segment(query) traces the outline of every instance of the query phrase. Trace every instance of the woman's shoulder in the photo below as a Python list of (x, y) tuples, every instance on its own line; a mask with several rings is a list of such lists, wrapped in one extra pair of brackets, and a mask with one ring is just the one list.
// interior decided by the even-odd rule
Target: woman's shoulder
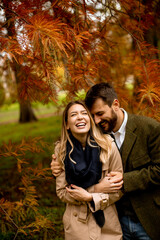
[(111, 141), (109, 142), (114, 142), (114, 140), (111, 136), (110, 134), (103, 134), (104, 137), (108, 139), (107, 140)]

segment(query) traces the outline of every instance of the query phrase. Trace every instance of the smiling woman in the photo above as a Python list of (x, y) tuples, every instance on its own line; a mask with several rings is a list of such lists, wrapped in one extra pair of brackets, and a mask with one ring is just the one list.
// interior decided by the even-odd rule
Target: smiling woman
[(65, 237), (66, 240), (82, 240), (97, 239), (102, 240), (107, 239), (114, 240), (118, 240), (122, 239), (122, 233), (116, 210), (114, 203), (116, 201), (121, 197), (121, 192), (117, 189), (112, 194), (96, 193), (94, 191), (94, 186), (104, 179), (108, 182), (108, 186), (112, 185), (107, 174), (111, 171), (118, 171), (122, 176), (122, 165), (120, 156), (114, 142), (109, 135), (102, 135), (95, 125), (90, 113), (83, 102), (79, 101), (75, 101), (68, 104), (63, 113), (63, 118), (61, 134), (61, 140), (56, 144), (55, 153), (56, 158), (61, 165), (63, 170), (56, 180), (56, 191), (58, 196), (62, 201), (67, 203), (65, 212), (63, 218)]
[(84, 105), (77, 104), (73, 104), (68, 111), (68, 117), (67, 126), (67, 130), (69, 130), (71, 131), (73, 136), (81, 142), (83, 147), (85, 147), (87, 135), (88, 131), (89, 133), (90, 127), (90, 119), (87, 110), (82, 106)]

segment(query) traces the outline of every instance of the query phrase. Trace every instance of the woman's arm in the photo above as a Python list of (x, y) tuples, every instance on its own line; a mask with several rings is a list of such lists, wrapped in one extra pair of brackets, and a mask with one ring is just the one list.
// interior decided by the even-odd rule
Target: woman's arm
[(89, 192), (82, 188), (74, 185), (69, 186), (66, 181), (65, 178), (65, 171), (63, 171), (56, 179), (56, 192), (58, 197), (64, 202), (73, 204), (77, 205), (84, 204), (84, 202), (88, 202), (92, 200), (92, 196)]
[(65, 171), (61, 171), (61, 174), (57, 177), (56, 178), (56, 192), (57, 196), (61, 199), (60, 200), (66, 203), (72, 203), (70, 204), (80, 205), (81, 203), (73, 198), (67, 190), (66, 188), (69, 188), (69, 186), (65, 179)]

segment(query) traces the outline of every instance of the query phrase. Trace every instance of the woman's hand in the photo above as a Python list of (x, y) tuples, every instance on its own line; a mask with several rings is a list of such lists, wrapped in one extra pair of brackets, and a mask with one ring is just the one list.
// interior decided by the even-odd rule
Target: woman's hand
[(72, 184), (70, 187), (66, 187), (67, 192), (69, 193), (71, 197), (78, 201), (82, 201), (89, 202), (93, 200), (91, 199), (93, 199), (91, 194), (84, 189), (75, 185)]
[(108, 193), (112, 193), (116, 192), (122, 188), (123, 182), (123, 174), (119, 172), (110, 172), (106, 177), (102, 179), (102, 181), (95, 185), (94, 188), (94, 192), (99, 192)]

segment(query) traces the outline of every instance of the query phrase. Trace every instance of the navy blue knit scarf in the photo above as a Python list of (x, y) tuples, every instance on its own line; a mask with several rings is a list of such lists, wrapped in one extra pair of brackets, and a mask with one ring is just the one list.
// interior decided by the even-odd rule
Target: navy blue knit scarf
[[(66, 180), (68, 184), (73, 184), (77, 186), (81, 187), (85, 189), (95, 184), (97, 184), (101, 177), (102, 171), (102, 163), (101, 163), (99, 158), (100, 154), (100, 148), (95, 141), (92, 141), (91, 144), (96, 147), (91, 147), (87, 142), (84, 151), (83, 148), (80, 142), (75, 138), (74, 138), (72, 134), (70, 137), (74, 147), (72, 152), (70, 156), (76, 163), (76, 164), (71, 161), (69, 157), (69, 154), (72, 148), (69, 142), (70, 141), (67, 141), (65, 162), (64, 160), (65, 168)], [(93, 214), (98, 225), (101, 227), (103, 226), (105, 221), (103, 211), (101, 210), (96, 211), (98, 212), (93, 213)]]

